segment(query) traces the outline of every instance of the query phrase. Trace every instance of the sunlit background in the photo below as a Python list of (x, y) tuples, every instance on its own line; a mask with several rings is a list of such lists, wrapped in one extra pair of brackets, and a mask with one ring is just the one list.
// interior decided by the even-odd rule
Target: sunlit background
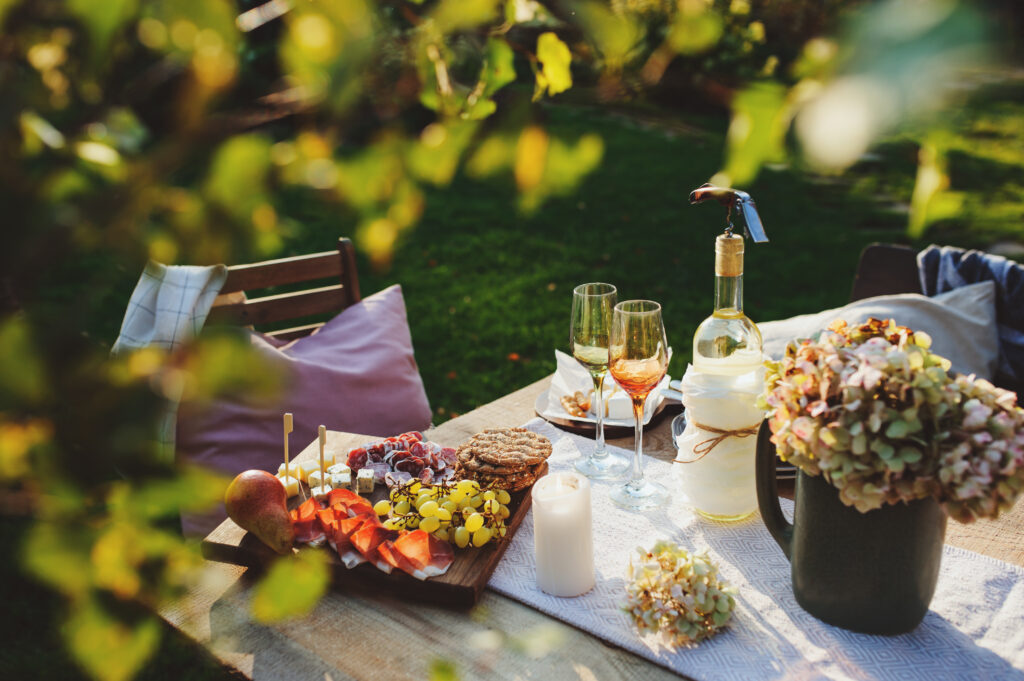
[[(1017, 2), (779, 0), (550, 0), (293, 0), (0, 0), (0, 192), (4, 241), (0, 256), (0, 468), (7, 610), (0, 667), (22, 677), (98, 678), (221, 678), (222, 670), (171, 634), (152, 612), (201, 576), (202, 560), (177, 533), (177, 511), (203, 507), (222, 496), (224, 481), (202, 471), (177, 467), (158, 456), (154, 428), (166, 398), (205, 398), (224, 390), (273, 391), (272, 377), (253, 377), (244, 348), (216, 333), (171, 356), (152, 349), (118, 359), (108, 358), (129, 296), (147, 258), (170, 264), (230, 264), (331, 249), (340, 235), (354, 238), (365, 293), (398, 281), (405, 291), (417, 357), (437, 423), (494, 399), (553, 371), (553, 349), (565, 345), (572, 286), (583, 281), (613, 280), (626, 297), (649, 297), (663, 302), (677, 377), (685, 366), (693, 331), (711, 308), (712, 238), (724, 226), (721, 211), (687, 206), (687, 192), (707, 180), (748, 190), (757, 200), (771, 243), (747, 249), (748, 312), (756, 321), (815, 311), (845, 302), (859, 248), (875, 239), (924, 246), (930, 241), (985, 248), (1019, 258), (1024, 251), (1024, 82), (1019, 41), (1022, 13)], [(264, 619), (296, 615), (313, 605), (327, 584), (324, 565), (306, 559), (280, 562), (260, 589), (256, 615)], [(475, 644), (544, 653), (496, 632)], [(453, 679), (460, 671), (441, 661), (423, 674)]]

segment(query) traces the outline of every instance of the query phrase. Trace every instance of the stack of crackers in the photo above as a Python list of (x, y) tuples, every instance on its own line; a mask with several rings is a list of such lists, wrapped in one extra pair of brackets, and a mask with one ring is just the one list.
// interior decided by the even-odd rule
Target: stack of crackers
[(523, 428), (488, 429), (475, 435), (457, 449), (456, 478), (477, 480), (482, 486), (514, 492), (527, 488), (547, 472), (547, 459), (553, 450), (548, 438)]

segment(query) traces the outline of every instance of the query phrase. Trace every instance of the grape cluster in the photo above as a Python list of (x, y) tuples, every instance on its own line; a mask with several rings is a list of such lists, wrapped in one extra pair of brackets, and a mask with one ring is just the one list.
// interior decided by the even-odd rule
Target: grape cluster
[(446, 482), (427, 486), (416, 479), (390, 489), (389, 498), (376, 502), (373, 510), (381, 517), (387, 516), (383, 523), (387, 529), (421, 529), (440, 539), (454, 544), (461, 549), (469, 546), (482, 547), (492, 540), (500, 540), (507, 535), (506, 519), (511, 515), (507, 504), (512, 500), (507, 490), (482, 489), (476, 480), (463, 480), (452, 483)]

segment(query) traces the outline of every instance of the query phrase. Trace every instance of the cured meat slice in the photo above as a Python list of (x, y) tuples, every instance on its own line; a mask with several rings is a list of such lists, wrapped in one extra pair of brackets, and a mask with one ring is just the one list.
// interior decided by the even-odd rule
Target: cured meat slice
[(372, 504), (366, 499), (350, 489), (342, 488), (332, 489), (328, 494), (326, 502), (330, 508), (339, 507), (346, 511), (350, 516), (355, 516), (367, 513), (372, 513)]
[(320, 507), (316, 499), (310, 498), (298, 507), (290, 512), (295, 533), (297, 543), (315, 543), (322, 540), (325, 535), (317, 514)]
[(373, 512), (352, 517), (344, 517), (339, 519), (335, 550), (346, 567), (350, 569), (367, 561), (366, 556), (352, 545), (351, 536), (364, 526), (381, 525), (375, 514)]
[(390, 470), (388, 464), (381, 461), (377, 462), (370, 462), (364, 467), (373, 471), (375, 484), (383, 484), (386, 473)]
[(426, 485), (432, 484), (434, 480), (434, 470), (428, 467), (424, 467), (419, 473), (418, 477), (423, 484)]
[(378, 545), (377, 550), (379, 555), (390, 565), (394, 568), (397, 568), (410, 575), (419, 579), (425, 579), (425, 576), (417, 576), (417, 570), (407, 558), (395, 549), (393, 540), (385, 540)]
[(455, 448), (447, 447), (443, 447), (438, 455), (438, 458), (450, 466), (454, 466), (457, 459), (457, 452)]
[(350, 450), (346, 462), (352, 472), (353, 477), (368, 461), (368, 453), (365, 447), (358, 447)]
[(454, 552), (450, 544), (436, 538), (422, 530), (417, 529), (398, 538), (394, 543), (394, 549), (403, 555), (412, 565), (415, 569), (413, 576), (419, 579), (423, 579), (444, 574), (454, 560)]
[(412, 480), (413, 476), (409, 473), (404, 471), (389, 471), (385, 476), (385, 483), (389, 489), (391, 488), (398, 487)]
[(366, 523), (350, 536), (351, 545), (360, 552), (366, 560), (372, 563), (386, 573), (391, 573), (392, 565), (382, 558), (377, 550), (378, 546), (384, 541), (393, 540), (399, 536), (399, 532), (395, 530), (389, 530), (380, 525)]
[(411, 444), (413, 442), (423, 441), (423, 434), (418, 431), (410, 431), (398, 436), (398, 439), (403, 441), (407, 444)]

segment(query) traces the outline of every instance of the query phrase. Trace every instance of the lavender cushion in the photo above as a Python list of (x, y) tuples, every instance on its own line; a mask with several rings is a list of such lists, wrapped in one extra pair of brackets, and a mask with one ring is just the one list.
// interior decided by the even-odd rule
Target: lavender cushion
[[(329, 429), (378, 436), (389, 436), (430, 427), (431, 412), (414, 356), (401, 287), (395, 284), (344, 310), (312, 335), (286, 344), (248, 330), (250, 341), (265, 365), (253, 371), (280, 371), (285, 378), (286, 390), (271, 403), (254, 404), (243, 397), (220, 398), (211, 404), (182, 403), (177, 419), (177, 460), (201, 464), (233, 478), (241, 471), (256, 468), (275, 472), (282, 461), (282, 413), (293, 412), (295, 429), (289, 442), (293, 456), (315, 439), (320, 423)], [(185, 534), (205, 536), (225, 518), (222, 506), (215, 512), (203, 515), (186, 514), (182, 518)]]

